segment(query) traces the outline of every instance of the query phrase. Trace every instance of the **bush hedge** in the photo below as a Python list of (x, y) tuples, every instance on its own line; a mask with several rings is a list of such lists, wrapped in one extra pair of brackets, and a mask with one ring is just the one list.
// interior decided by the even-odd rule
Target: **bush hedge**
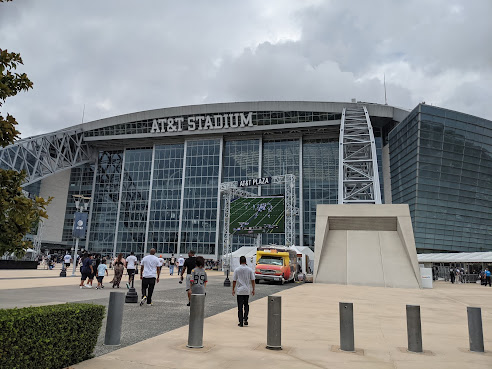
[(91, 357), (100, 331), (105, 313), (105, 306), (90, 304), (67, 303), (67, 304), (0, 310), (0, 368), (22, 369), (27, 368), (51, 368), (56, 369), (63, 368), (87, 359)]

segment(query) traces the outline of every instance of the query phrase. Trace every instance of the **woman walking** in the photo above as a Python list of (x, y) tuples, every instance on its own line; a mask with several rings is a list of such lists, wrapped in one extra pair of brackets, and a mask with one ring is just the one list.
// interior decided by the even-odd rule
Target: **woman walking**
[(114, 277), (112, 282), (113, 284), (113, 289), (115, 286), (119, 289), (124, 269), (125, 261), (125, 260), (122, 253), (120, 253), (114, 262)]

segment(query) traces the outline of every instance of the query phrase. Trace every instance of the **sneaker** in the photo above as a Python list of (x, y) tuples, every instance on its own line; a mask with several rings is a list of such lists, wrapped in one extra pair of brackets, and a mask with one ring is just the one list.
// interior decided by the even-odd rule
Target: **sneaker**
[(80, 286), (80, 289), (83, 289), (84, 286)]
[(244, 322), (244, 326), (248, 326), (248, 322), (246, 319)]
[(239, 327), (243, 327), (243, 324), (239, 323), (238, 324)]
[(141, 298), (140, 306), (144, 306), (143, 305), (147, 299), (146, 295), (145, 297), (144, 295), (142, 299)]
[(188, 301), (187, 306), (190, 306), (190, 302), (189, 303)]
[(101, 284), (101, 288), (104, 288), (103, 284), (102, 286)]
[(126, 283), (127, 290), (128, 289), (130, 288), (129, 283)]
[(90, 285), (85, 285), (86, 288), (91, 288), (94, 286)]

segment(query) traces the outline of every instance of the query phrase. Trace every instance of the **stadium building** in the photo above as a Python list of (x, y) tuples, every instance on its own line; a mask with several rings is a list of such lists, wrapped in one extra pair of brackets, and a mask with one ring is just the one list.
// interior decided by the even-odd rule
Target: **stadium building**
[[(87, 237), (81, 241), (81, 248), (104, 254), (133, 251), (140, 256), (153, 247), (166, 256), (193, 249), (208, 258), (221, 258), (224, 203), (220, 190), (221, 183), (291, 174), (295, 176), (295, 205), (299, 212), (294, 218), (294, 245), (314, 247), (316, 204), (335, 204), (339, 202), (340, 127), (346, 110), (365, 108), (371, 123), (378, 177), (375, 182), (380, 186), (381, 203), (407, 203), (410, 207), (417, 249), (422, 252), (492, 251), (492, 122), (478, 117), (423, 104), (410, 111), (386, 105), (366, 103), (295, 102), (245, 102), (176, 107), (139, 112), (85, 123), (62, 130), (20, 140), (0, 151), (0, 167), (27, 171), (28, 178), (25, 188), (30, 194), (55, 197), (48, 210), (49, 217), (39, 229), (37, 238), (43, 249), (70, 249), (74, 243), (72, 232), (75, 205), (73, 195), (90, 197)], [(246, 190), (262, 195), (283, 195), (284, 185), (271, 185), (249, 186)], [(241, 246), (255, 244), (255, 239), (243, 234), (231, 238), (233, 250)], [(284, 243), (283, 234), (262, 234), (261, 244)]]

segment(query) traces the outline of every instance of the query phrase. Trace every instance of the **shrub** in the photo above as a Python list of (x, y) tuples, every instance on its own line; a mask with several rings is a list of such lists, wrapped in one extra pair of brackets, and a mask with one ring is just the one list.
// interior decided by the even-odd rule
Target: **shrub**
[(14, 369), (29, 368), (52, 368), (56, 369), (63, 368), (87, 359), (91, 357), (102, 325), (102, 321), (105, 314), (105, 306), (90, 304), (67, 303), (67, 304), (0, 310), (0, 368), (10, 368)]

